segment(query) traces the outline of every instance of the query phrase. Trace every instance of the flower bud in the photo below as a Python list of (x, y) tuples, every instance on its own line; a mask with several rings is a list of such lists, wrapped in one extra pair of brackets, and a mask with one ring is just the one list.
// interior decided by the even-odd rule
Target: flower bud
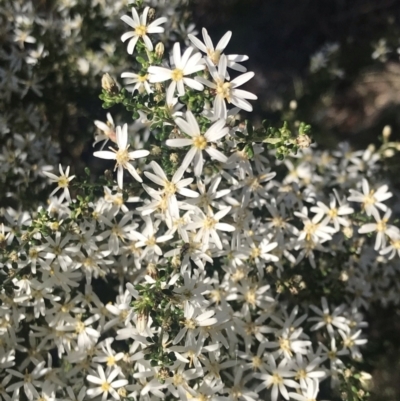
[(342, 229), (344, 235), (348, 238), (352, 238), (353, 234), (353, 228), (350, 226), (346, 226), (348, 227), (344, 227), (343, 230)]
[(162, 58), (162, 57), (164, 53), (165, 48), (163, 43), (161, 42), (159, 42), (155, 47), (155, 51), (156, 55), (158, 58)]
[(291, 102), (290, 100), (289, 107), (292, 110), (296, 110), (298, 105), (297, 106), (297, 102), (296, 100), (292, 100)]
[(104, 90), (110, 94), (111, 94), (115, 95), (119, 93), (119, 89), (115, 80), (107, 73), (105, 73), (102, 77), (101, 81), (102, 87)]
[(146, 274), (148, 275), (154, 279), (157, 279), (158, 277), (158, 272), (156, 264), (152, 263), (150, 263), (147, 265)]
[(364, 371), (363, 370), (360, 374), (360, 383), (365, 390), (369, 391), (372, 389), (373, 385), (373, 379), (371, 375), (371, 374), (368, 373)]
[(153, 145), (151, 149), (150, 154), (153, 156), (157, 156), (161, 155), (162, 151), (160, 147), (155, 145)]
[(388, 140), (392, 132), (392, 129), (390, 125), (386, 125), (383, 129), (382, 131), (382, 135), (385, 140)]
[(137, 317), (136, 329), (138, 330), (139, 334), (143, 334), (146, 330), (148, 321), (148, 314), (144, 313), (139, 313)]
[(386, 158), (390, 158), (394, 156), (395, 155), (395, 151), (392, 149), (387, 149), (383, 152), (383, 156)]
[(147, 16), (148, 22), (148, 23), (152, 23), (150, 22), (154, 21), (155, 17), (155, 10), (154, 8), (150, 8), (148, 12), (148, 18)]
[(169, 159), (170, 157), (170, 161), (175, 164), (178, 163), (179, 159), (179, 157), (177, 153), (171, 153)]
[(311, 139), (308, 135), (304, 134), (301, 134), (303, 135), (299, 135), (296, 139), (296, 142), (300, 149), (302, 149), (310, 147), (311, 143)]

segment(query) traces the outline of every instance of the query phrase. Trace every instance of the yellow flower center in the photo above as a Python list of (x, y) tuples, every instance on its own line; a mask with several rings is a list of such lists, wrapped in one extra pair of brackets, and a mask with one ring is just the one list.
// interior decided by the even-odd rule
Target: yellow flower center
[(171, 195), (175, 194), (177, 188), (176, 187), (172, 182), (166, 181), (165, 182), (164, 187), (166, 195)]
[(182, 79), (184, 75), (183, 70), (179, 69), (175, 69), (172, 71), (171, 78), (174, 81), (178, 81), (182, 80)]
[(155, 237), (153, 237), (149, 238), (146, 242), (146, 245), (149, 246), (154, 246), (156, 244), (156, 240)]
[(297, 380), (302, 379), (306, 379), (307, 377), (307, 373), (305, 369), (300, 369), (297, 373), (296, 377), (295, 377)]
[(368, 206), (374, 205), (376, 202), (376, 200), (374, 194), (375, 191), (373, 190), (371, 190), (369, 194), (364, 197), (364, 201), (363, 204), (364, 208)]
[(207, 54), (208, 56), (215, 65), (217, 65), (219, 61), (221, 53), (221, 51), (217, 50), (215, 50), (207, 49)]
[(101, 389), (103, 392), (107, 392), (109, 391), (111, 386), (110, 385), (108, 382), (104, 382), (103, 384), (102, 382)]
[(306, 238), (308, 242), (309, 241), (314, 233), (316, 232), (318, 228), (318, 224), (315, 224), (310, 221), (304, 224), (304, 230), (306, 234)]
[(145, 35), (146, 35), (147, 31), (147, 27), (144, 25), (140, 25), (136, 27), (135, 30), (136, 35), (141, 37)]
[(386, 230), (386, 224), (388, 220), (386, 219), (382, 219), (381, 221), (377, 222), (377, 225), (376, 230), (379, 232), (385, 232)]
[(400, 240), (393, 240), (392, 242), (392, 246), (396, 249), (400, 249)]
[(76, 324), (75, 328), (75, 332), (78, 334), (80, 334), (85, 330), (85, 326), (83, 322), (79, 321)]
[(207, 141), (205, 137), (201, 135), (197, 136), (198, 137), (193, 138), (193, 144), (197, 149), (204, 150), (207, 146)]
[(329, 217), (334, 218), (338, 216), (338, 211), (335, 207), (334, 209), (330, 209), (327, 214), (328, 214)]
[(287, 354), (292, 355), (290, 344), (290, 340), (285, 338), (279, 338), (279, 343), (280, 347), (283, 351), (289, 353)]
[(116, 161), (118, 165), (124, 166), (128, 163), (130, 159), (129, 154), (127, 149), (121, 149), (116, 152)]
[(260, 357), (256, 356), (255, 355), (252, 359), (252, 366), (253, 370), (259, 369), (262, 365), (262, 359)]
[(58, 179), (57, 183), (60, 188), (64, 188), (68, 187), (69, 183), (68, 178), (66, 176), (62, 176)]
[(217, 222), (216, 220), (209, 216), (208, 215), (204, 221), (204, 228), (207, 229), (212, 229), (215, 225)]
[(283, 383), (283, 379), (278, 373), (274, 373), (272, 376), (271, 384), (281, 384)]
[(220, 81), (222, 82), (217, 82), (217, 84), (216, 93), (224, 98), (230, 103), (231, 99), (231, 86), (232, 86), (230, 82), (224, 82)]
[(245, 295), (245, 301), (253, 306), (257, 305), (256, 304), (256, 291), (253, 287), (253, 289), (250, 289)]
[(185, 327), (189, 330), (194, 330), (196, 328), (196, 324), (195, 320), (191, 319), (186, 319), (184, 322)]
[(252, 248), (251, 252), (250, 257), (254, 259), (259, 257), (261, 253), (260, 249), (257, 247), (253, 248)]
[(107, 366), (111, 366), (115, 365), (116, 361), (114, 357), (115, 356), (111, 356), (107, 357)]
[(148, 74), (147, 74), (143, 76), (138, 76), (138, 82), (142, 83), (146, 81), (147, 81), (148, 77)]

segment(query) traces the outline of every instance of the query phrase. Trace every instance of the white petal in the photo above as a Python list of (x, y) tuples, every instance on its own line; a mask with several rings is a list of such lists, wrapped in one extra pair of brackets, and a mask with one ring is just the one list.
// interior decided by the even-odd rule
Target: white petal
[(183, 82), (188, 86), (193, 89), (200, 91), (202, 91), (204, 90), (204, 86), (199, 82), (193, 79), (189, 78), (183, 78)]
[(229, 224), (225, 223), (217, 223), (215, 226), (216, 229), (222, 231), (231, 232), (235, 231), (235, 227)]
[(170, 139), (166, 141), (166, 145), (172, 147), (180, 147), (189, 146), (193, 144), (193, 140), (192, 139), (184, 138), (178, 138), (176, 139)]
[(221, 163), (226, 163), (228, 159), (223, 153), (212, 147), (207, 147), (205, 150), (210, 156), (218, 161), (223, 162)]
[(254, 72), (248, 72), (246, 73), (241, 75), (232, 80), (231, 83), (234, 88), (239, 86), (250, 80), (250, 79), (254, 77)]
[(138, 24), (130, 17), (126, 15), (125, 15), (121, 17), (122, 22), (123, 21), (131, 27), (134, 28), (135, 28), (140, 24)]
[(137, 151), (129, 152), (129, 156), (132, 158), (136, 159), (141, 158), (148, 156), (150, 152), (146, 150), (135, 150)]
[(231, 38), (233, 32), (229, 31), (221, 38), (216, 47), (216, 50), (218, 50), (222, 52), (228, 44)]
[(152, 181), (157, 184), (163, 186), (165, 185), (165, 180), (162, 179), (158, 176), (149, 172), (144, 172), (144, 175)]
[(207, 53), (207, 49), (205, 45), (197, 38), (194, 35), (190, 34), (188, 36), (189, 39), (197, 48), (205, 53)]
[(96, 157), (107, 159), (111, 160), (116, 158), (116, 153), (109, 151), (97, 151), (92, 154)]

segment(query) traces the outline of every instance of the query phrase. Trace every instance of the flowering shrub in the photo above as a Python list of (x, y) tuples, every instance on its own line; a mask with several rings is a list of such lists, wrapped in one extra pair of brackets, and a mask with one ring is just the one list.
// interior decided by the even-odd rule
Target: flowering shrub
[[(316, 400), (321, 387), (331, 399), (366, 400), (370, 375), (362, 370), (362, 350), (367, 343), (363, 313), (372, 302), (398, 303), (400, 229), (395, 225), (394, 192), (385, 178), (386, 160), (399, 150), (399, 144), (390, 140), (390, 131), (385, 129), (380, 148), (370, 146), (366, 151), (352, 151), (345, 142), (332, 152), (318, 150), (311, 142), (309, 125), (301, 123), (272, 127), (265, 121), (258, 127), (240, 117), (241, 110), (251, 112), (256, 96), (240, 87), (255, 75), (243, 66), (248, 56), (227, 54), (231, 31), (215, 42), (204, 28), (201, 36), (171, 15), (184, 15), (184, 5), (177, 1), (154, 8), (159, 2), (137, 1), (125, 10), (122, 2), (92, 2), (91, 6), (114, 28), (119, 14), (127, 30), (121, 37), (129, 53), (122, 65), (129, 71), (118, 71), (111, 49), (78, 61), (91, 81), (96, 75), (92, 64), (110, 73), (103, 76), (101, 97), (104, 108), (120, 107), (120, 123), (108, 112), (107, 122), (97, 121), (94, 157), (105, 160), (106, 174), (96, 177), (86, 168), (84, 176), (70, 175), (70, 166), (51, 173), (59, 148), (44, 122), (29, 105), (26, 119), (18, 109), (8, 116), (13, 130), (2, 124), (2, 184), (20, 209), (6, 208), (0, 234), (0, 400), (148, 400), (169, 399), (192, 400)], [(34, 14), (31, 2), (23, 6), (11, 2), (16, 17), (4, 31), (16, 35), (8, 40), (7, 55), (37, 41), (30, 33), (51, 30), (45, 20)], [(40, 44), (21, 58), (20, 63), (1, 70), (3, 91), (1, 101), (6, 105), (16, 95), (26, 97), (18, 78), (6, 81), (7, 74), (45, 74), (47, 70), (34, 67), (53, 52)], [(22, 200), (28, 187), (32, 196), (39, 196), (49, 185), (53, 185), (48, 209), (37, 198), (28, 209)], [(77, 25), (65, 19), (73, 6), (61, 1), (56, 12), (65, 17), (60, 32)], [(75, 36), (59, 34), (66, 41), (83, 42), (84, 36), (78, 28)], [(111, 75), (122, 72), (123, 90)], [(64, 49), (78, 55), (84, 45), (74, 52), (66, 42)]]

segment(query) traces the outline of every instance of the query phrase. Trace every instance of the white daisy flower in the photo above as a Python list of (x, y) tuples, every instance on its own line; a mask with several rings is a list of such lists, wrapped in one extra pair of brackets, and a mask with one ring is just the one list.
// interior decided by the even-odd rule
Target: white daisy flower
[(362, 183), (362, 193), (356, 190), (349, 189), (351, 196), (347, 197), (348, 201), (358, 202), (362, 203), (362, 206), (368, 216), (370, 216), (373, 214), (379, 216), (378, 209), (385, 212), (388, 210), (388, 207), (384, 204), (382, 202), (392, 197), (392, 193), (388, 191), (388, 186), (384, 185), (380, 187), (376, 190), (371, 189), (367, 180), (363, 178)]
[(206, 215), (199, 209), (198, 214), (193, 216), (193, 223), (189, 223), (187, 227), (188, 230), (199, 229), (195, 237), (195, 241), (203, 243), (205, 247), (209, 245), (210, 236), (212, 240), (219, 249), (223, 249), (222, 243), (217, 231), (223, 231), (230, 232), (235, 231), (235, 227), (229, 224), (225, 223), (221, 223), (220, 220), (227, 215), (230, 211), (232, 207), (227, 207), (217, 212), (214, 216), (212, 213)]
[(179, 96), (184, 96), (185, 92), (184, 85), (196, 90), (202, 91), (204, 87), (201, 83), (191, 78), (185, 77), (187, 76), (205, 69), (205, 65), (200, 63), (201, 57), (200, 53), (190, 56), (194, 48), (190, 47), (181, 55), (180, 43), (175, 43), (173, 50), (173, 60), (175, 68), (173, 69), (169, 69), (164, 67), (154, 66), (150, 66), (148, 70), (150, 75), (149, 79), (150, 83), (163, 82), (171, 79), (170, 89), (172, 87), (174, 92), (177, 87)]
[(111, 371), (106, 377), (106, 375), (102, 366), (98, 365), (97, 371), (99, 376), (89, 375), (86, 377), (87, 381), (96, 385), (98, 387), (87, 389), (87, 395), (91, 398), (93, 398), (101, 395), (102, 396), (101, 400), (104, 401), (108, 399), (109, 393), (114, 399), (119, 400), (120, 398), (119, 394), (115, 389), (119, 388), (128, 384), (128, 380), (124, 379), (114, 380), (119, 374), (119, 370), (116, 369)]
[(168, 204), (168, 208), (171, 216), (179, 216), (179, 211), (178, 202), (176, 198), (176, 192), (184, 196), (194, 198), (199, 196), (198, 193), (185, 187), (193, 182), (193, 178), (181, 179), (185, 171), (185, 168), (181, 167), (177, 170), (170, 181), (167, 177), (165, 173), (159, 165), (154, 160), (150, 164), (155, 174), (148, 172), (144, 172), (145, 176), (155, 183), (163, 187), (162, 193), (166, 195), (167, 200)]
[[(215, 65), (218, 65), (221, 55), (231, 39), (232, 33), (231, 31), (226, 32), (215, 47), (214, 46), (210, 37), (208, 34), (207, 30), (203, 27), (202, 32), (204, 43), (202, 42), (192, 34), (189, 34), (188, 37), (190, 40), (198, 49), (207, 54), (208, 59)], [(227, 61), (227, 66), (232, 69), (242, 72), (246, 72), (248, 70), (243, 66), (237, 63), (242, 62), (248, 60), (248, 56), (244, 55), (226, 55)]]
[(203, 136), (200, 131), (198, 124), (193, 114), (188, 110), (186, 114), (187, 121), (180, 118), (176, 118), (176, 123), (183, 132), (192, 138), (182, 138), (170, 139), (166, 141), (166, 144), (171, 147), (180, 147), (191, 146), (182, 163), (182, 167), (185, 171), (194, 158), (194, 172), (197, 177), (201, 175), (204, 161), (202, 151), (205, 150), (212, 158), (224, 163), (227, 161), (227, 157), (221, 152), (214, 148), (210, 143), (215, 143), (229, 133), (229, 128), (225, 127), (225, 120), (221, 119), (213, 124)]
[(107, 113), (106, 118), (107, 116), (107, 122), (105, 123), (101, 121), (97, 120), (94, 121), (94, 123), (99, 130), (103, 132), (98, 134), (95, 137), (95, 141), (93, 144), (93, 148), (98, 142), (105, 141), (101, 148), (101, 150), (102, 150), (109, 140), (116, 142), (116, 130), (115, 126), (114, 121), (110, 113)]
[(116, 170), (118, 167), (117, 178), (118, 185), (122, 190), (123, 186), (123, 170), (127, 169), (132, 176), (139, 182), (143, 182), (136, 170), (130, 162), (136, 159), (146, 157), (150, 152), (146, 150), (139, 150), (128, 152), (129, 145), (128, 142), (127, 123), (121, 128), (119, 125), (116, 130), (116, 139), (118, 147), (118, 151), (110, 147), (111, 151), (100, 151), (94, 152), (94, 156), (105, 159), (116, 160), (116, 164), (115, 168)]
[(167, 21), (167, 17), (162, 17), (155, 20), (147, 25), (147, 18), (150, 7), (146, 7), (140, 17), (139, 16), (135, 8), (132, 7), (132, 18), (126, 15), (122, 16), (121, 19), (131, 27), (135, 30), (124, 33), (121, 37), (122, 42), (124, 42), (129, 39), (130, 39), (127, 50), (129, 54), (132, 54), (139, 38), (142, 38), (146, 47), (149, 51), (153, 51), (153, 45), (150, 39), (147, 34), (160, 33), (164, 33), (164, 28), (159, 26), (160, 25)]
[(134, 85), (132, 86), (127, 86), (127, 89), (131, 91), (133, 94), (137, 89), (139, 93), (143, 93), (145, 90), (148, 94), (153, 93), (153, 91), (150, 86), (148, 79), (149, 78), (148, 74), (142, 75), (130, 72), (123, 72), (120, 77), (125, 79), (125, 84), (128, 85)]
[(378, 250), (386, 247), (386, 235), (390, 238), (395, 238), (398, 233), (398, 228), (392, 225), (387, 224), (391, 216), (392, 212), (389, 208), (383, 216), (384, 217), (380, 217), (378, 212), (373, 214), (376, 221), (376, 223), (369, 223), (365, 224), (359, 228), (358, 233), (363, 234), (372, 232), (376, 232), (376, 237), (374, 249)]
[(60, 163), (59, 165), (59, 170), (60, 176), (56, 176), (55, 174), (49, 172), (43, 171), (43, 172), (46, 176), (50, 178), (51, 182), (56, 183), (57, 183), (57, 188), (54, 189), (50, 195), (50, 197), (54, 195), (59, 189), (64, 189), (63, 193), (60, 197), (60, 203), (65, 197), (70, 204), (71, 200), (71, 199), (68, 187), (71, 180), (76, 176), (72, 174), (69, 178), (70, 166), (66, 167), (65, 174), (62, 167)]
[(243, 110), (251, 112), (253, 109), (250, 103), (246, 99), (256, 100), (257, 96), (249, 92), (236, 88), (248, 81), (254, 76), (254, 72), (248, 72), (237, 77), (231, 81), (226, 81), (228, 60), (226, 56), (222, 55), (218, 64), (218, 69), (211, 63), (207, 60), (207, 64), (210, 73), (213, 79), (213, 83), (203, 77), (196, 77), (196, 80), (209, 87), (215, 91), (214, 110), (214, 116), (217, 118), (221, 118), (226, 119), (228, 114), (225, 101), (230, 104), (231, 103)]

